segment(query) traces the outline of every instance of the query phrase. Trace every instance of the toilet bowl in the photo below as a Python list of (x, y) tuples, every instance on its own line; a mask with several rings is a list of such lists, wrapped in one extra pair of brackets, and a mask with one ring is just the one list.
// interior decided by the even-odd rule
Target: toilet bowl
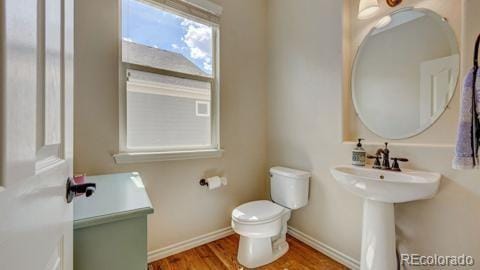
[(271, 176), (271, 192), (273, 201), (263, 200), (249, 202), (241, 205), (233, 210), (231, 226), (236, 233), (240, 235), (240, 239), (237, 260), (244, 266), (250, 268), (254, 268), (271, 263), (279, 258), (288, 251), (288, 244), (286, 240), (286, 235), (288, 227), (287, 222), (290, 218), (291, 214), (291, 209), (297, 209), (306, 205), (308, 200), (308, 189), (310, 173), (281, 167), (275, 167), (270, 170)]
[(238, 260), (244, 267), (253, 268), (270, 263), (282, 256), (288, 251), (288, 243), (286, 242), (287, 222), (290, 217), (290, 210), (274, 203), (270, 201), (262, 200), (264, 201), (255, 201), (244, 204), (236, 208), (232, 214), (232, 227), (235, 232), (240, 235), (240, 239), (238, 253)]

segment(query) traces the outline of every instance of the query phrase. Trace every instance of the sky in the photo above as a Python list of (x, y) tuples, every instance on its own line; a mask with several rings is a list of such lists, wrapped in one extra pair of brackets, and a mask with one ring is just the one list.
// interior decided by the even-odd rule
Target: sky
[(186, 57), (201, 69), (208, 74), (212, 75), (212, 31), (211, 27), (192, 21), (148, 4), (142, 3), (136, 0), (122, 0), (123, 35), (123, 39), (129, 41), (174, 52), (180, 53)]

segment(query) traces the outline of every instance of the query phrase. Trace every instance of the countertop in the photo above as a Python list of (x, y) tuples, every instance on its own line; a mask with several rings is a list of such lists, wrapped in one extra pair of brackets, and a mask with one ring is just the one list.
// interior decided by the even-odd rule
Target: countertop
[(89, 182), (96, 183), (96, 192), (90, 197), (78, 197), (74, 199), (74, 229), (78, 229), (101, 224), (108, 223), (153, 213), (153, 208), (140, 176), (138, 172), (125, 173), (91, 176), (86, 177), (85, 182)]

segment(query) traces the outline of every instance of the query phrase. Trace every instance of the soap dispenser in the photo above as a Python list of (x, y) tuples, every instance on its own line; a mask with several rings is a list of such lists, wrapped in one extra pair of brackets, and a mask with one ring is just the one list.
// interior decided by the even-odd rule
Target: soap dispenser
[(356, 146), (353, 150), (352, 153), (352, 165), (359, 166), (365, 166), (366, 162), (366, 152), (364, 148), (363, 149), (361, 141), (365, 139), (359, 138), (358, 137), (358, 142)]

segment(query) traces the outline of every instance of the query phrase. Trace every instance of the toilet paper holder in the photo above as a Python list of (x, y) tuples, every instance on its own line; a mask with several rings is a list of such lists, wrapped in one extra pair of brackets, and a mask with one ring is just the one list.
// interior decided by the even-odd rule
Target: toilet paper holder
[(221, 187), (227, 185), (227, 179), (226, 177), (214, 176), (213, 177), (206, 178), (208, 177), (202, 178), (199, 182), (200, 186), (205, 186), (210, 190), (216, 189)]
[(200, 186), (208, 186), (208, 181), (207, 183), (206, 178), (205, 180), (204, 178), (199, 181)]

